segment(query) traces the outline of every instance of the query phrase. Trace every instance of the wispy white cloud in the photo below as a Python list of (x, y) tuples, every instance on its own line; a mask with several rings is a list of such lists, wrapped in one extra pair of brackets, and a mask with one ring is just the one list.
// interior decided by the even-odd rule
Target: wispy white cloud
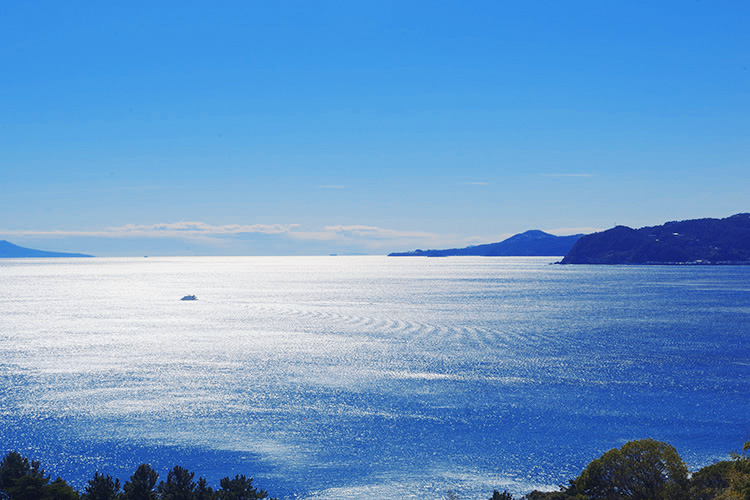
[[(307, 229), (298, 224), (237, 224), (215, 225), (200, 221), (180, 221), (167, 223), (145, 224), (131, 224), (94, 230), (0, 230), (0, 237), (17, 237), (30, 239), (89, 237), (111, 239), (138, 238), (188, 240), (194, 242), (201, 242), (215, 247), (229, 244), (245, 235), (253, 234), (316, 244), (323, 244), (332, 248), (345, 248), (376, 252), (434, 248), (453, 248), (500, 241), (510, 237), (512, 233), (481, 236), (476, 235), (467, 237), (454, 234), (440, 234), (426, 231), (394, 229), (370, 225), (350, 224), (329, 225), (319, 229)], [(544, 230), (552, 234), (563, 235), (598, 232), (603, 229), (592, 227), (565, 227)]]
[(324, 230), (335, 232), (341, 234), (351, 234), (357, 236), (363, 236), (383, 239), (406, 238), (432, 238), (437, 237), (437, 234), (428, 232), (416, 231), (406, 231), (387, 229), (374, 226), (358, 225), (338, 225), (336, 226), (326, 226)]
[(206, 223), (197, 221), (187, 222), (186, 221), (173, 223), (161, 223), (150, 225), (137, 225), (131, 224), (109, 229), (113, 231), (127, 233), (156, 233), (189, 234), (193, 233), (204, 234), (229, 234), (252, 233), (277, 234), (288, 232), (294, 228), (299, 227), (299, 224), (264, 224), (242, 225), (238, 224), (224, 225), (213, 225)]
[(115, 238), (166, 238), (211, 241), (219, 243), (233, 237), (245, 234), (257, 234), (281, 237), (302, 241), (328, 242), (350, 247), (358, 246), (371, 249), (418, 246), (435, 247), (448, 244), (457, 238), (424, 231), (410, 231), (391, 229), (368, 225), (330, 225), (317, 230), (303, 230), (300, 224), (240, 224), (214, 225), (199, 221), (181, 221), (177, 222), (149, 224), (131, 224), (94, 230), (0, 230), (0, 235), (11, 237), (36, 238), (65, 238), (74, 237)]
[(148, 225), (129, 224), (117, 227), (112, 227), (99, 230), (2, 230), (0, 234), (30, 237), (108, 237), (113, 238), (136, 237), (198, 237), (232, 235), (251, 233), (272, 234), (280, 234), (287, 233), (300, 225), (294, 224), (212, 225), (204, 222), (194, 221), (181, 221), (172, 223), (160, 223)]
[(593, 174), (589, 173), (547, 173), (545, 174), (541, 174), (542, 176), (549, 177), (577, 177), (582, 178), (593, 177)]
[(427, 241), (438, 241), (442, 238), (434, 233), (418, 231), (408, 231), (396, 230), (365, 225), (337, 225), (333, 226), (325, 226), (322, 231), (289, 231), (288, 236), (295, 239), (337, 242), (342, 244), (361, 243), (373, 248), (378, 247), (384, 244), (391, 245), (395, 242), (402, 244), (414, 244)]
[(460, 184), (467, 185), (481, 186), (485, 186), (489, 185), (489, 182), (479, 181), (465, 181), (467, 182), (463, 182)]

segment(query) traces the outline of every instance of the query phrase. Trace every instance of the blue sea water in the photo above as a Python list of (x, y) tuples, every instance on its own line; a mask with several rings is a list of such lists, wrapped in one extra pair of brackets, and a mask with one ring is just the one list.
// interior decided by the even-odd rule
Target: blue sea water
[[(701, 267), (623, 266), (552, 266), (550, 258), (239, 257), (235, 258), (67, 259), (0, 261), (0, 453), (15, 449), (43, 462), (48, 471), (82, 487), (96, 470), (126, 479), (140, 462), (150, 462), (162, 476), (177, 463), (216, 483), (224, 475), (247, 474), (275, 496), (306, 499), (447, 498), (449, 490), (463, 499), (488, 498), (494, 488), (523, 494), (534, 488), (553, 489), (575, 476), (593, 458), (632, 439), (651, 437), (674, 444), (692, 469), (727, 456), (750, 436), (750, 266)], [(199, 301), (179, 301), (185, 294), (197, 294)]]

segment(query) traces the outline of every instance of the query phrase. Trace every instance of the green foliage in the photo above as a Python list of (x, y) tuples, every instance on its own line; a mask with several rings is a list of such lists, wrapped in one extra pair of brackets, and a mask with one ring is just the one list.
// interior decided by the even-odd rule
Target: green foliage
[(62, 479), (63, 478), (58, 478), (48, 484), (44, 489), (44, 500), (78, 500), (79, 496), (77, 492)]
[[(673, 447), (665, 443), (648, 439), (628, 442), (620, 448), (611, 450), (591, 462), (578, 478), (556, 492), (531, 491), (521, 500), (750, 500), (750, 442), (745, 443), (741, 453), (733, 453), (731, 461), (722, 461), (702, 468), (689, 478), (687, 468)], [(9, 452), (0, 462), (0, 500), (255, 500), (268, 498), (267, 492), (253, 486), (253, 479), (239, 474), (233, 478), (227, 477), (220, 480), (220, 489), (214, 491), (203, 477), (194, 482), (195, 473), (176, 465), (157, 486), (158, 474), (147, 464), (140, 465), (120, 493), (120, 480), (97, 472), (80, 495), (60, 477), (52, 482), (38, 461), (30, 461), (17, 452)], [(489, 500), (513, 500), (513, 496), (508, 492), (495, 490)], [(449, 490), (448, 497), (456, 497)]]
[[(69, 492), (64, 489), (64, 481), (59, 479), (51, 485), (48, 484), (50, 479), (42, 468), (39, 461), (30, 461), (17, 452), (9, 452), (0, 463), (0, 492), (5, 493), (11, 500), (53, 500)], [(65, 500), (66, 496), (61, 497)], [(76, 494), (73, 498), (77, 498)]]
[(195, 489), (196, 485), (193, 479), (195, 474), (180, 466), (176, 466), (168, 472), (167, 480), (160, 482), (157, 489), (162, 500), (195, 500)]
[(26, 474), (13, 480), (13, 485), (6, 488), (6, 493), (14, 500), (41, 500), (45, 495), (45, 488), (50, 478), (31, 473), (33, 474)]
[(576, 497), (568, 495), (566, 492), (561, 491), (553, 492), (543, 492), (535, 490), (528, 494), (523, 497), (522, 500), (569, 500)]
[(120, 480), (98, 472), (88, 481), (81, 495), (61, 478), (51, 481), (38, 461), (31, 461), (15, 451), (7, 454), (0, 462), (0, 500), (254, 500), (268, 498), (267, 492), (252, 485), (253, 479), (240, 474), (233, 478), (227, 477), (220, 480), (221, 489), (215, 491), (209, 486), (205, 478), (201, 477), (196, 483), (193, 479), (196, 474), (180, 466), (175, 466), (168, 472), (166, 480), (156, 484), (159, 476), (149, 464), (141, 464), (127, 482), (120, 489)]
[(203, 477), (201, 477), (198, 482), (195, 489), (195, 500), (212, 500), (216, 499), (216, 495), (211, 487), (207, 485), (207, 480)]
[(267, 492), (263, 490), (259, 490), (251, 485), (254, 478), (248, 478), (243, 475), (238, 475), (233, 479), (226, 477), (220, 480), (220, 490), (218, 490), (218, 500), (247, 500), (262, 499), (267, 497)]
[(106, 475), (95, 472), (94, 478), (88, 481), (83, 493), (81, 496), (82, 500), (116, 500), (120, 491), (120, 483), (119, 479), (113, 479), (111, 475)]
[(600, 458), (592, 462), (575, 481), (575, 489), (591, 500), (685, 500), (687, 496), (688, 470), (676, 451), (671, 445), (650, 439), (627, 442), (622, 448), (608, 451)]
[(744, 444), (742, 453), (732, 453), (733, 460), (731, 469), (728, 475), (729, 486), (726, 491), (716, 498), (719, 500), (750, 500), (750, 441)]
[(722, 461), (702, 468), (689, 478), (687, 469), (674, 448), (664, 443), (652, 440), (630, 441), (621, 448), (608, 451), (598, 459), (592, 461), (577, 479), (570, 481), (570, 485), (557, 492), (547, 492), (533, 491), (525, 496), (523, 500), (744, 500), (750, 500), (750, 442), (746, 443), (742, 453), (732, 453), (733, 461)]
[(36, 461), (30, 462), (18, 452), (12, 451), (7, 454), (0, 463), (0, 491), (10, 494), (8, 490), (17, 486), (17, 482), (25, 476), (31, 476), (35, 478), (44, 478), (44, 470), (41, 469), (40, 462)]
[(721, 461), (704, 467), (692, 475), (690, 482), (690, 496), (691, 500), (713, 500), (719, 497), (729, 486), (729, 478), (733, 469), (733, 463), (729, 461)]
[(141, 464), (130, 478), (130, 480), (124, 484), (123, 488), (124, 492), (123, 496), (123, 500), (157, 500), (158, 498), (155, 489), (156, 483), (158, 479), (158, 474), (153, 470), (149, 464)]
[(21, 477), (31, 468), (28, 460), (20, 455), (20, 453), (14, 451), (7, 454), (0, 463), (0, 491), (5, 491), (8, 487), (13, 485), (13, 480)]

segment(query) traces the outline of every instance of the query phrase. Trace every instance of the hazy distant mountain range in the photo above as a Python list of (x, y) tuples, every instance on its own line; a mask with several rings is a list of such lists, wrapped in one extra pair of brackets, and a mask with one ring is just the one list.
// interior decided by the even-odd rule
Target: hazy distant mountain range
[(557, 236), (538, 230), (530, 230), (523, 233), (517, 234), (501, 242), (485, 244), (461, 248), (438, 250), (423, 250), (419, 249), (411, 252), (395, 252), (388, 256), (422, 256), (433, 257), (456, 256), (564, 256), (582, 236), (581, 234), (566, 236)]
[[(619, 226), (600, 232), (587, 235), (556, 236), (539, 230), (529, 230), (499, 242), (453, 249), (423, 250), (390, 253), (389, 256), (419, 256), (434, 257), (457, 256), (565, 256), (560, 263), (567, 264), (750, 264), (750, 213), (741, 213), (722, 219), (709, 218), (668, 222), (662, 225), (634, 229), (624, 226)], [(45, 251), (21, 247), (4, 240), (0, 240), (0, 258), (93, 257), (86, 254)]]
[(553, 256), (564, 255), (563, 264), (750, 264), (750, 213), (741, 213), (722, 219), (710, 218), (668, 222), (662, 225), (634, 229), (624, 226), (617, 226), (608, 230), (587, 235), (556, 236), (537, 230), (531, 230), (513, 236), (501, 242), (444, 250), (417, 250), (410, 252), (394, 252), (388, 256), (422, 256), (433, 257), (456, 256)]
[(73, 253), (55, 252), (32, 249), (21, 247), (4, 240), (0, 240), (0, 258), (40, 258), (63, 257), (94, 257), (91, 255)]
[(624, 226), (618, 226), (605, 231), (584, 236), (574, 245), (561, 262), (563, 264), (668, 264), (685, 263), (708, 264), (723, 264), (750, 263), (750, 213), (741, 213), (722, 219), (709, 218), (668, 222), (662, 225), (635, 229)]

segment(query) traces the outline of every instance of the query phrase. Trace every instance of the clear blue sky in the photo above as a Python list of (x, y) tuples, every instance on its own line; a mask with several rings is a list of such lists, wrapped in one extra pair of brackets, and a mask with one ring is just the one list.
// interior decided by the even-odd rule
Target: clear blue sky
[(373, 253), (494, 241), (532, 227), (561, 233), (609, 228), (615, 223), (639, 227), (676, 219), (726, 216), (750, 209), (750, 3), (743, 1), (599, 1), (429, 1), (253, 2), (0, 2), (0, 239), (45, 249), (82, 251), (102, 255), (177, 254), (282, 254)]

